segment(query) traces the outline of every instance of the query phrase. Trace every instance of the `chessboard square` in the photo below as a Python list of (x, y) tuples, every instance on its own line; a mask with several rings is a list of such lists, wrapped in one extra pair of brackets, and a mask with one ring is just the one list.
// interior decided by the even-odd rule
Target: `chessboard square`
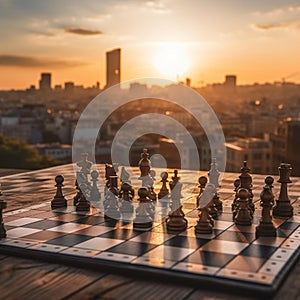
[(292, 222), (286, 221), (288, 222), (285, 222), (279, 226), (280, 229), (289, 230), (293, 231), (299, 227), (300, 223), (296, 222)]
[(68, 233), (72, 233), (80, 230), (92, 226), (90, 225), (81, 224), (73, 223), (67, 223), (62, 225), (48, 229), (50, 231), (54, 231)]
[(256, 244), (270, 246), (278, 247), (279, 246), (284, 242), (285, 238), (281, 237), (260, 237), (254, 241), (253, 244)]
[(251, 244), (245, 249), (241, 252), (242, 257), (243, 256), (248, 256), (262, 258), (268, 259), (276, 250), (278, 248), (271, 246), (262, 245), (256, 244)]
[(209, 251), (204, 251), (200, 249), (188, 256), (184, 261), (186, 262), (198, 264), (202, 265), (218, 267), (222, 267), (228, 263), (234, 256), (233, 254), (229, 254), (213, 252)]
[(174, 235), (164, 233), (160, 233), (149, 231), (142, 233), (130, 239), (130, 241), (146, 243), (157, 245), (163, 244), (166, 241), (173, 237)]
[(195, 250), (207, 243), (210, 240), (208, 239), (204, 239), (191, 237), (185, 236), (175, 236), (164, 243), (164, 245), (179, 247), (187, 248), (191, 249), (195, 249)]
[(212, 240), (205, 244), (202, 248), (202, 250), (207, 251), (217, 252), (221, 253), (230, 254), (235, 254), (235, 255), (239, 253), (245, 248), (247, 247), (247, 244), (238, 242), (222, 240)]
[(42, 242), (50, 240), (56, 238), (66, 235), (66, 233), (58, 232), (43, 230), (44, 231), (39, 231), (35, 233), (30, 234), (23, 237), (24, 238), (29, 239), (27, 240), (32, 240)]
[(232, 231), (234, 231), (246, 233), (255, 233), (256, 231), (256, 225), (253, 224), (249, 226), (245, 226), (235, 225), (235, 224), (227, 230)]
[[(220, 219), (220, 221), (229, 222), (231, 223), (230, 225), (232, 225), (232, 218), (232, 213), (223, 213), (219, 215), (217, 220), (219, 221)], [(228, 227), (224, 228), (225, 229)]]
[(18, 238), (22, 237), (38, 232), (42, 231), (38, 229), (27, 228), (23, 227), (17, 227), (19, 228), (14, 228), (10, 230), (7, 230), (7, 237), (10, 238)]
[(157, 246), (155, 245), (154, 245), (146, 243), (142, 243), (136, 242), (127, 241), (119, 245), (113, 247), (109, 249), (107, 249), (109, 252), (116, 253), (132, 255), (136, 256), (140, 256), (147, 252)]
[(96, 237), (89, 239), (89, 240), (82, 243), (76, 245), (75, 247), (86, 249), (88, 249), (102, 251), (106, 250), (123, 242), (125, 241), (123, 240), (113, 239), (97, 237)]
[(49, 218), (50, 220), (66, 222), (72, 222), (78, 220), (82, 218), (84, 218), (84, 216), (82, 216), (74, 214), (69, 214), (63, 213), (61, 214), (51, 218)]
[(30, 228), (43, 229), (43, 230), (59, 226), (64, 224), (64, 222), (48, 220), (43, 220), (39, 221), (29, 224), (26, 225), (27, 228)]
[(125, 262), (129, 263), (134, 260), (137, 256), (126, 254), (113, 253), (113, 252), (106, 251), (104, 252), (99, 253), (101, 254), (96, 255), (95, 259), (96, 258), (103, 259), (113, 261), (121, 262)]
[(39, 218), (35, 218), (25, 217), (23, 218), (17, 219), (13, 221), (7, 222), (6, 225), (11, 226), (22, 226), (32, 223), (43, 220)]
[(102, 223), (104, 223), (105, 220), (104, 217), (100, 216), (90, 216), (82, 218), (81, 218), (75, 222), (78, 223), (93, 225), (98, 225)]
[(39, 211), (41, 212), (39, 212), (33, 216), (40, 218), (41, 219), (48, 219), (57, 217), (61, 215), (65, 215), (63, 213), (51, 211), (43, 212)]
[(157, 258), (163, 259), (165, 260), (178, 261), (183, 259), (193, 252), (194, 252), (194, 249), (183, 248), (175, 247), (170, 246), (160, 245), (145, 254), (144, 257)]
[(219, 269), (218, 267), (214, 267), (205, 265), (190, 263), (185, 262), (181, 262), (173, 267), (172, 269), (182, 271), (200, 274), (211, 275), (215, 275)]
[(215, 238), (218, 240), (223, 240), (239, 242), (245, 243), (249, 243), (255, 240), (255, 234), (253, 233), (242, 232), (232, 231), (225, 231)]
[(52, 244), (57, 245), (66, 246), (70, 247), (81, 243), (93, 238), (85, 235), (73, 234), (69, 234), (67, 235), (63, 235), (65, 236), (55, 238), (46, 242), (48, 244)]
[(258, 270), (263, 264), (266, 260), (266, 259), (248, 256), (237, 256), (227, 264), (225, 268), (231, 269), (240, 270), (248, 272), (257, 272)]
[(95, 257), (98, 253), (99, 255), (99, 251), (93, 250), (80, 249), (78, 248), (71, 247), (66, 249), (59, 253), (72, 255), (74, 256), (85, 257)]
[(117, 229), (109, 231), (105, 233), (100, 235), (100, 237), (107, 238), (125, 240), (127, 240), (142, 233), (143, 232), (135, 230), (129, 229), (125, 229), (117, 228)]
[(133, 264), (144, 265), (153, 267), (164, 268), (171, 268), (174, 264), (175, 266), (176, 262), (159, 258), (151, 257), (147, 257), (143, 256), (137, 258), (132, 262)]
[(100, 225), (96, 225), (77, 231), (76, 230), (76, 234), (86, 235), (94, 237), (99, 236), (109, 231), (114, 230), (110, 227), (108, 227)]
[[(231, 221), (223, 220), (222, 220), (218, 218), (218, 219), (214, 221), (214, 228), (220, 230), (225, 230), (230, 227), (231, 227), (233, 223), (232, 224), (232, 220)], [(232, 217), (230, 218), (232, 219)]]

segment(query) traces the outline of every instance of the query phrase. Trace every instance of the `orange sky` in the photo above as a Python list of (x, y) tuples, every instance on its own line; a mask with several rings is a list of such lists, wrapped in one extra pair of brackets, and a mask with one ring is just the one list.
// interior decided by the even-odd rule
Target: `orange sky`
[(194, 86), (215, 82), (223, 82), (225, 74), (237, 74), (239, 84), (280, 81), (284, 77), (291, 81), (300, 82), (300, 20), (300, 1), (284, 0), (269, 1), (263, 0), (248, 1), (226, 0), (220, 2), (196, 0), (160, 0), (156, 1), (120, 0), (103, 1), (91, 0), (84, 2), (78, 0), (44, 1), (33, 0), (21, 1), (0, 0), (0, 32), (2, 39), (0, 46), (0, 89), (25, 88), (32, 84), (37, 85), (41, 72), (52, 72), (53, 84), (62, 84), (66, 81), (73, 81), (77, 84), (89, 86), (100, 80), (101, 86), (105, 86), (105, 51), (118, 47), (122, 48), (122, 80), (144, 77), (159, 77), (171, 79), (190, 77)]

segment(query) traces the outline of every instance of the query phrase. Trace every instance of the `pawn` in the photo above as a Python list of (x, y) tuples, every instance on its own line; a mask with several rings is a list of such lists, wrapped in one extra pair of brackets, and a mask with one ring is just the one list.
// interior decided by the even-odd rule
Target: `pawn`
[(121, 185), (119, 196), (122, 202), (120, 209), (121, 212), (124, 213), (133, 213), (134, 209), (134, 207), (132, 204), (132, 200), (134, 196), (134, 191), (131, 185), (127, 182), (123, 182)]
[(248, 203), (249, 196), (250, 194), (248, 190), (244, 188), (240, 188), (237, 194), (238, 198), (237, 203), (236, 215), (235, 216), (234, 221), (236, 225), (245, 225), (245, 226), (253, 224), (252, 223), (252, 218)]
[(196, 204), (198, 208), (199, 206), (199, 202), (201, 195), (203, 192), (208, 181), (207, 177), (203, 176), (202, 176), (200, 177), (199, 177), (198, 181), (200, 190), (198, 195), (196, 199)]
[(55, 183), (56, 190), (56, 194), (51, 202), (51, 208), (54, 209), (58, 208), (67, 207), (67, 201), (64, 196), (62, 192), (63, 183), (64, 181), (64, 177), (61, 175), (57, 175), (55, 178), (56, 185)]
[(79, 185), (80, 195), (80, 197), (76, 205), (76, 211), (89, 211), (90, 209), (90, 204), (88, 200), (86, 199), (85, 192), (87, 188), (86, 184), (83, 183)]
[(99, 201), (101, 199), (101, 195), (97, 186), (98, 177), (99, 175), (98, 171), (94, 170), (91, 173), (92, 183), (92, 187), (90, 193), (90, 201)]
[[(3, 221), (3, 208), (4, 210), (7, 206), (6, 202), (2, 200), (0, 200), (0, 239), (5, 238), (6, 238), (6, 232)], [(0, 191), (0, 196), (2, 196), (2, 194)]]
[(195, 227), (195, 232), (201, 234), (209, 234), (213, 232), (213, 228), (214, 222), (213, 222), (209, 213), (209, 209), (208, 206), (204, 206), (206, 207), (199, 208), (199, 219)]
[(169, 189), (167, 187), (168, 177), (168, 173), (166, 172), (162, 172), (160, 176), (161, 178), (162, 186), (158, 194), (158, 199), (161, 199), (168, 196), (169, 194)]
[(153, 221), (149, 212), (149, 206), (150, 202), (148, 189), (146, 187), (143, 187), (139, 188), (138, 192), (139, 200), (138, 198), (139, 204), (136, 210), (136, 216), (133, 222), (133, 228), (146, 230), (152, 227)]
[(269, 186), (265, 186), (260, 196), (261, 202), (260, 200), (260, 204), (262, 207), (262, 216), (259, 224), (256, 228), (256, 236), (257, 238), (261, 236), (274, 237), (278, 234), (276, 234), (276, 229), (272, 221), (271, 210), (274, 203), (274, 196)]

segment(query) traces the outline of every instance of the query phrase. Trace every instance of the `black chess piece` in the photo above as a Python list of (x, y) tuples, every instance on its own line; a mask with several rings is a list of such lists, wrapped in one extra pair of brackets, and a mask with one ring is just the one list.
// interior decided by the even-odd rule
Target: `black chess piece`
[(127, 182), (123, 182), (121, 185), (121, 187), (119, 195), (122, 204), (121, 205), (120, 209), (121, 213), (128, 214), (129, 214), (133, 213), (134, 209), (134, 205), (133, 207), (132, 202), (134, 195), (134, 190), (131, 185), (131, 184)]
[(292, 182), (290, 179), (290, 175), (292, 170), (291, 165), (286, 163), (281, 163), (279, 169), (278, 167), (279, 173), (279, 179), (277, 182), (281, 183), (280, 191), (278, 199), (276, 200), (276, 204), (274, 208), (273, 209), (273, 216), (278, 217), (282, 217), (286, 218), (294, 216), (293, 215), (293, 207), (291, 204), (288, 194), (287, 184)]
[(51, 202), (51, 208), (54, 209), (58, 208), (67, 207), (67, 201), (64, 196), (62, 190), (64, 179), (65, 178), (61, 175), (57, 175), (55, 178), (56, 185), (55, 183), (56, 190), (56, 194)]
[(250, 174), (250, 169), (247, 164), (247, 161), (245, 161), (244, 160), (243, 165), (241, 168), (241, 175), (239, 176), (240, 182), (240, 188), (244, 188), (248, 190), (249, 194), (248, 201), (248, 205), (251, 210), (251, 214), (253, 215), (255, 208), (255, 206), (253, 202), (252, 183), (252, 177)]
[(256, 228), (256, 236), (257, 238), (261, 236), (274, 237), (277, 235), (275, 226), (274, 225), (272, 221), (271, 210), (274, 203), (274, 196), (269, 186), (267, 184), (263, 189), (262, 193), (260, 195), (260, 204), (262, 207), (262, 215), (259, 224)]
[(87, 185), (88, 188), (89, 186), (89, 184), (87, 182), (87, 178), (84, 173), (78, 171), (76, 174), (75, 187), (77, 191), (76, 195), (73, 198), (73, 204), (75, 207), (79, 200), (81, 195), (81, 191), (79, 187), (79, 185), (83, 183)]
[(114, 175), (113, 175), (109, 177), (109, 189), (106, 194), (105, 196), (104, 207), (104, 213), (105, 219), (112, 220), (119, 220), (121, 216), (119, 205), (119, 198), (118, 181), (118, 177)]
[(223, 208), (223, 203), (220, 199), (218, 194), (218, 190), (220, 186), (219, 183), (220, 172), (217, 169), (216, 159), (214, 158), (212, 159), (211, 168), (208, 174), (210, 184), (214, 184), (214, 185), (217, 190), (214, 196), (213, 201), (214, 205), (216, 208), (218, 212), (218, 214), (222, 212)]
[(101, 198), (101, 194), (97, 186), (98, 176), (99, 176), (99, 172), (95, 170), (94, 169), (91, 173), (92, 187), (91, 186), (90, 197), (90, 201), (99, 201)]
[(145, 148), (144, 148), (142, 153), (141, 154), (141, 158), (138, 164), (141, 174), (139, 178), (140, 179), (142, 180), (143, 178), (144, 177), (149, 175), (151, 167), (151, 162), (149, 158), (150, 157), (147, 149)]
[(182, 183), (179, 182), (179, 177), (176, 175), (178, 174), (176, 171), (175, 175), (177, 183), (172, 188), (171, 195), (172, 205), (171, 210), (172, 210), (166, 222), (167, 230), (171, 232), (177, 232), (186, 230), (188, 222), (182, 209), (181, 201), (180, 200), (182, 197), (181, 193), (182, 187)]
[(205, 176), (200, 176), (198, 179), (199, 186), (198, 187), (200, 188), (199, 193), (196, 198), (196, 206), (199, 207), (199, 202), (201, 195), (203, 192), (205, 188), (208, 181), (207, 177)]
[[(3, 211), (6, 207), (7, 209), (7, 203), (1, 199), (0, 202), (0, 239), (5, 238), (6, 238), (6, 231), (4, 226), (3, 217)], [(2, 195), (1, 190), (0, 192), (0, 198)]]
[(251, 225), (252, 223), (252, 217), (248, 203), (249, 196), (250, 194), (248, 190), (244, 188), (240, 188), (238, 191), (237, 196), (238, 196), (236, 214), (234, 220), (235, 224), (238, 225)]
[(157, 199), (157, 195), (154, 189), (155, 178), (156, 174), (155, 170), (153, 170), (151, 169), (149, 173), (150, 178), (151, 176), (151, 181), (149, 181), (150, 184), (149, 185), (150, 199), (155, 202)]
[(137, 208), (136, 209), (136, 216), (133, 222), (133, 228), (145, 230), (151, 228), (153, 224), (153, 219), (151, 216), (149, 205), (151, 205), (149, 196), (149, 192), (147, 188), (146, 187), (142, 187), (138, 189), (138, 194), (139, 198), (138, 201), (139, 203)]
[(87, 185), (83, 183), (81, 184), (79, 184), (80, 196), (80, 197), (76, 205), (76, 211), (89, 211), (90, 209), (90, 204), (86, 197), (85, 192), (87, 189)]
[(168, 174), (167, 172), (163, 172), (160, 174), (162, 185), (162, 186), (158, 194), (158, 199), (161, 199), (167, 197), (169, 194), (169, 189), (167, 187), (168, 178)]
[(199, 219), (195, 227), (195, 232), (201, 234), (209, 234), (213, 232), (213, 227), (214, 223), (210, 215), (208, 206), (203, 206), (205, 207), (199, 208)]
[(105, 165), (105, 176), (106, 182), (104, 190), (104, 196), (105, 196), (107, 191), (109, 190), (110, 186), (110, 176), (117, 176), (114, 166), (110, 165), (107, 162)]

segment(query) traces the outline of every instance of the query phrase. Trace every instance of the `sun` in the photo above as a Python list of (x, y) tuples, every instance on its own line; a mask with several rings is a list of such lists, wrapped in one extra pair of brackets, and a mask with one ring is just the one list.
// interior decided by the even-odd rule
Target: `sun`
[(159, 46), (156, 54), (154, 57), (154, 65), (159, 72), (163, 75), (167, 76), (174, 79), (185, 74), (189, 67), (189, 63), (188, 56), (185, 52), (185, 48), (179, 45), (181, 44), (164, 44)]

